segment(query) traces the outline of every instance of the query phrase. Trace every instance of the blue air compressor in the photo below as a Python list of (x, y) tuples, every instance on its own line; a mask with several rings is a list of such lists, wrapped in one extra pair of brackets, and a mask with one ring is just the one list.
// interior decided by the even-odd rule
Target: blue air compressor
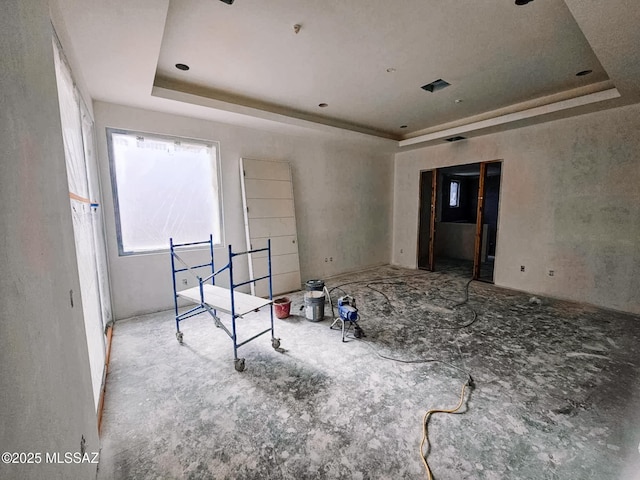
[[(349, 295), (344, 295), (346, 296), (339, 297), (337, 303), (338, 315), (334, 320), (330, 327), (331, 329), (339, 322), (341, 323), (342, 335), (342, 341), (345, 342), (345, 334), (353, 325), (354, 329), (354, 338), (361, 338), (365, 336), (364, 332), (358, 323), (359, 318), (358, 307), (357, 309), (355, 298)], [(330, 298), (332, 310), (333, 313), (333, 305)]]

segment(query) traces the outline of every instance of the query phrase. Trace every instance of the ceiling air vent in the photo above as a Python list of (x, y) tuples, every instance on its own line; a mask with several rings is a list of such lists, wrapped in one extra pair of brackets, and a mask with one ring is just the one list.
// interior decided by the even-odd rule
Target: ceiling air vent
[(421, 88), (432, 93), (443, 89), (449, 86), (450, 86), (450, 84), (442, 79), (438, 79), (428, 84), (422, 86)]
[(465, 138), (467, 137), (459, 136), (456, 136), (448, 138), (445, 140), (449, 142), (454, 142), (467, 139)]

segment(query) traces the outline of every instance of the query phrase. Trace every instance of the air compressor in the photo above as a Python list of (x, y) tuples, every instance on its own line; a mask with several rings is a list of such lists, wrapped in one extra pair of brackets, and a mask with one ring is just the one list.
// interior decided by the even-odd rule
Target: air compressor
[[(342, 341), (345, 342), (345, 330), (349, 328), (353, 325), (354, 327), (354, 336), (357, 338), (361, 338), (365, 336), (364, 332), (357, 322), (360, 319), (354, 296), (346, 295), (345, 296), (339, 297), (337, 303), (338, 315), (329, 328), (333, 328), (337, 322), (341, 322), (342, 332)], [(345, 328), (348, 321), (349, 327)], [(333, 313), (333, 304), (331, 304), (332, 308)]]

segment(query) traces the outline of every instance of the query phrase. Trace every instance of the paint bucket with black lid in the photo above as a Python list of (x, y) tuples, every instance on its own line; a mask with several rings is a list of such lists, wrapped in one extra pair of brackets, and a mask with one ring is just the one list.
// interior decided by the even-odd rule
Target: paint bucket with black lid
[(316, 279), (312, 279), (305, 282), (306, 291), (318, 291), (322, 292), (324, 289), (325, 284), (323, 280)]

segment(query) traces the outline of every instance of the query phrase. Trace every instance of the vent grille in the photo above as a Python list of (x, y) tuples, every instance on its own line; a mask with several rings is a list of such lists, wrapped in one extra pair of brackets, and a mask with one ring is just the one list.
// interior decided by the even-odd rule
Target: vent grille
[(454, 142), (467, 139), (465, 138), (467, 137), (459, 136), (456, 136), (448, 138), (445, 140), (449, 142)]
[(432, 93), (443, 89), (449, 86), (450, 86), (450, 84), (442, 79), (438, 79), (428, 84), (422, 86), (421, 88)]

